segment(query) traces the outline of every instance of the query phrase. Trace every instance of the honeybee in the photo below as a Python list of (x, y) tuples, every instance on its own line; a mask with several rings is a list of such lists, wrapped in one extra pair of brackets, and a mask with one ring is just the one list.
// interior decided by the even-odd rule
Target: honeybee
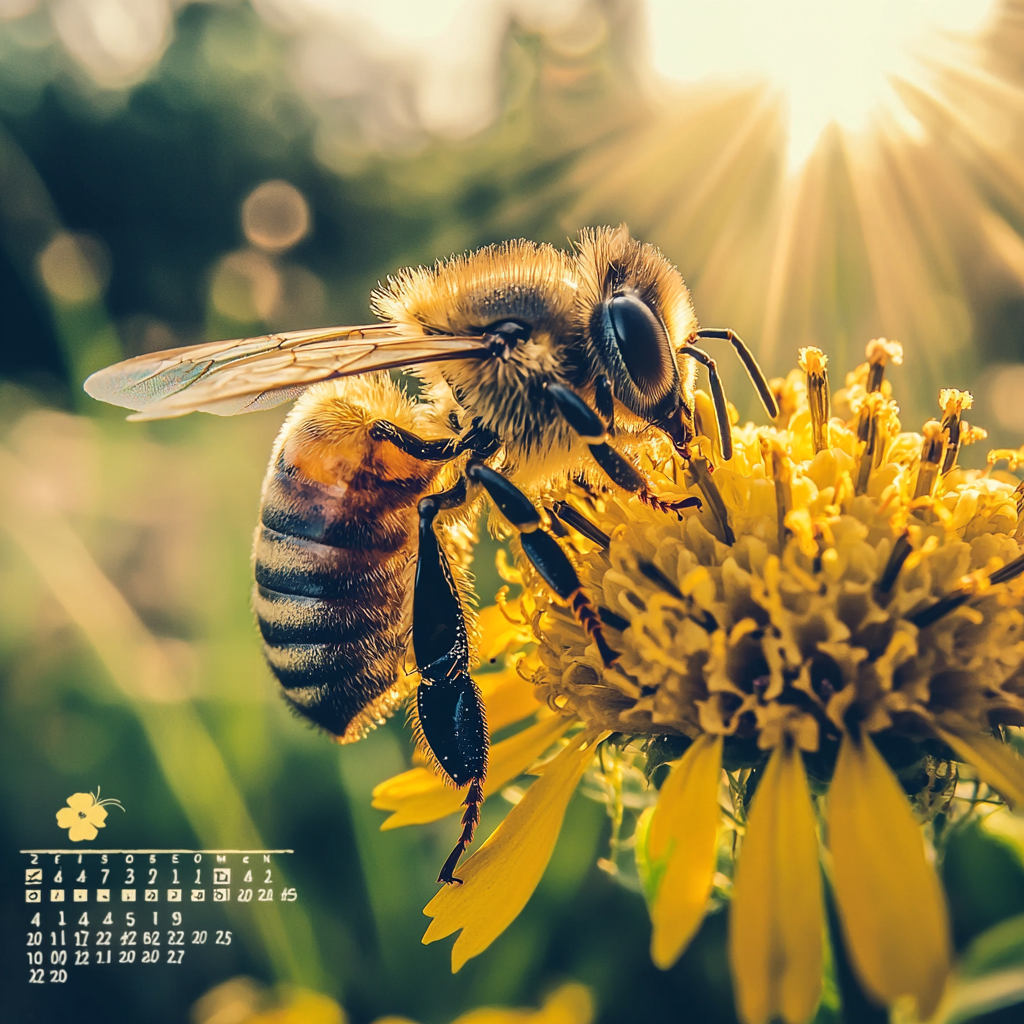
[[(617, 660), (599, 613), (533, 501), (551, 483), (573, 479), (589, 486), (616, 485), (666, 513), (701, 504), (695, 497), (665, 502), (621, 449), (635, 452), (645, 431), (660, 429), (687, 460), (697, 428), (694, 390), (698, 363), (708, 368), (723, 459), (732, 456), (728, 407), (715, 362), (694, 343), (703, 338), (731, 341), (772, 418), (777, 414), (774, 396), (751, 353), (733, 331), (699, 329), (689, 294), (676, 268), (654, 247), (637, 241), (623, 227), (583, 230), (571, 252), (523, 240), (505, 242), (426, 267), (402, 270), (371, 296), (380, 324), (293, 332), (195, 346), (132, 358), (91, 376), (84, 385), (92, 397), (135, 410), (134, 419), (172, 417), (198, 410), (229, 416), (299, 398), (275, 444), (263, 492), (255, 549), (255, 607), (267, 658), (292, 707), (345, 743), (357, 739), (401, 704), (409, 689), (401, 669), (410, 638), (419, 677), (413, 713), (416, 735), (446, 781), (467, 789), (460, 836), (437, 881), (456, 883), (455, 869), (479, 822), (488, 753), (488, 734), (482, 697), (470, 674), (471, 654), (463, 603), (451, 561), (451, 515), (483, 495), (518, 534), (523, 553), (558, 598), (569, 604), (608, 665)], [(402, 368), (418, 377), (424, 392), (413, 402), (383, 371)]]

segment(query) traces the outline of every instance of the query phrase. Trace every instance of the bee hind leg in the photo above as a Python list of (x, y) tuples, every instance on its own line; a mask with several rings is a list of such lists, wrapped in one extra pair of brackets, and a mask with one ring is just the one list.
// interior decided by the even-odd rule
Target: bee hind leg
[(610, 668), (621, 656), (611, 648), (604, 634), (604, 627), (597, 609), (584, 592), (576, 571), (568, 557), (551, 534), (544, 530), (540, 514), (526, 495), (510, 481), (496, 471), (477, 461), (472, 461), (467, 465), (466, 476), (469, 481), (482, 486), (506, 518), (520, 533), (520, 542), (524, 553), (545, 582), (558, 597), (569, 604), (586, 633), (594, 640), (605, 666)]
[(482, 785), (487, 772), (489, 739), (482, 695), (469, 674), (469, 649), (465, 618), (449, 563), (439, 543), (433, 522), (441, 511), (465, 503), (466, 483), (464, 477), (450, 490), (423, 498), (419, 504), (419, 547), (413, 595), (413, 647), (422, 680), (416, 693), (415, 730), (437, 767), (458, 788), (468, 785), (460, 838), (440, 872), (438, 881), (450, 884), (460, 882), (454, 873), (460, 858), (474, 836), (484, 798)]
[(645, 478), (638, 470), (607, 442), (607, 432), (601, 420), (585, 401), (569, 389), (552, 383), (547, 388), (563, 417), (588, 445), (591, 455), (613, 483), (626, 490), (637, 494), (641, 501), (659, 511), (674, 512), (681, 517), (681, 510), (701, 507), (701, 500), (693, 495), (676, 501), (667, 501), (654, 494)]

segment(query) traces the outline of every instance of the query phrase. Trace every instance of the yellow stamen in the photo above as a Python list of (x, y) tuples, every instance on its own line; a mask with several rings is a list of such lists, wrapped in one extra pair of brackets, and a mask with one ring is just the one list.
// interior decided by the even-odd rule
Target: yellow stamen
[(900, 365), (903, 360), (903, 352), (902, 345), (896, 341), (890, 341), (885, 338), (877, 338), (869, 342), (866, 348), (866, 354), (869, 364), (869, 371), (866, 388), (869, 393), (881, 390), (885, 365), (890, 359), (895, 365)]
[(706, 460), (699, 458), (693, 458), (689, 464), (689, 468), (708, 505), (713, 517), (717, 523), (721, 537), (726, 544), (731, 545), (735, 542), (735, 535), (730, 525), (726, 506), (720, 490), (712, 477)]
[(784, 550), (788, 533), (786, 518), (793, 506), (792, 489), (792, 462), (779, 442), (762, 438), (761, 443), (762, 454), (766, 448), (770, 450), (770, 460), (768, 466), (774, 486), (776, 502), (776, 514), (778, 525), (778, 544), (780, 553)]
[(924, 424), (923, 431), (924, 438), (920, 460), (920, 466), (913, 498), (932, 497), (941, 462), (945, 443), (945, 436), (942, 426), (938, 421), (930, 420)]
[(858, 429), (858, 439), (865, 444), (862, 450), (855, 491), (856, 495), (866, 493), (871, 471), (880, 463), (883, 445), (880, 435), (880, 422), (881, 414), (887, 403), (879, 393), (870, 393), (861, 408)]
[(806, 374), (807, 380), (808, 401), (811, 418), (813, 446), (816, 453), (829, 448), (830, 393), (827, 374), (827, 356), (817, 347), (806, 347), (799, 350), (799, 364)]
[(943, 411), (941, 426), (946, 436), (946, 445), (940, 474), (946, 475), (955, 465), (959, 449), (964, 441), (961, 429), (962, 413), (973, 406), (973, 397), (970, 392), (953, 389), (941, 389), (939, 403)]

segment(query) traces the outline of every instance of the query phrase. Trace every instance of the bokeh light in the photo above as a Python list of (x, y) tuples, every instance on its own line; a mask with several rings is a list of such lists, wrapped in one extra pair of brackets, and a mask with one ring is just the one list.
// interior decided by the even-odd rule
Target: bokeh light
[(310, 216), (309, 205), (301, 192), (288, 182), (280, 180), (266, 181), (252, 191), (243, 202), (241, 215), (244, 232), (250, 243), (271, 252), (280, 252), (295, 245), (306, 236), (310, 227)]
[(220, 260), (214, 271), (211, 283), (210, 294), (212, 305), (223, 315), (241, 323), (249, 323), (268, 320), (277, 306), (281, 295), (281, 283), (280, 276), (272, 260), (265, 254), (257, 250), (246, 249), (230, 253)]
[(73, 304), (86, 302), (98, 298), (106, 285), (110, 272), (109, 257), (102, 242), (92, 236), (59, 231), (40, 253), (38, 260), (39, 272), (47, 288), (60, 301)]
[(170, 38), (171, 12), (168, 0), (57, 0), (52, 9), (53, 23), (69, 52), (98, 83), (107, 87), (122, 87), (140, 79), (161, 56)]

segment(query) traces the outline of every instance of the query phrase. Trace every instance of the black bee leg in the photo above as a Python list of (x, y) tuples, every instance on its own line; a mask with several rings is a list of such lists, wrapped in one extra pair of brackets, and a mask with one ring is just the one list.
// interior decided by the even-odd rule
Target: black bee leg
[(439, 544), (433, 523), (440, 512), (466, 502), (466, 481), (462, 478), (451, 490), (423, 498), (419, 503), (419, 548), (413, 596), (413, 647), (421, 678), (416, 697), (416, 730), (438, 765), (456, 787), (468, 786), (460, 838), (440, 871), (438, 881), (450, 884), (460, 881), (453, 875), (460, 858), (472, 839), (480, 819), (480, 807), (484, 799), (482, 786), (487, 770), (489, 741), (482, 695), (469, 674), (469, 648), (464, 614), (447, 558)]
[(587, 444), (593, 457), (612, 481), (624, 489), (635, 493), (645, 503), (660, 511), (680, 513), (682, 509), (701, 507), (700, 498), (692, 497), (670, 502), (660, 499), (651, 490), (644, 476), (618, 452), (607, 443), (608, 435), (601, 420), (585, 401), (568, 388), (555, 384), (549, 384), (548, 390), (564, 418)]
[(565, 501), (555, 501), (551, 510), (557, 518), (575, 529), (594, 543), (606, 550), (610, 545), (610, 537), (597, 526)]
[(462, 439), (424, 439), (386, 420), (376, 420), (369, 428), (369, 436), (376, 441), (388, 441), (407, 454), (419, 460), (439, 462), (450, 461), (466, 451), (472, 451), (485, 456), (493, 453), (498, 448), (498, 440), (493, 433), (480, 425), (477, 419)]
[(524, 553), (553, 592), (570, 606), (581, 625), (597, 646), (604, 665), (610, 667), (621, 656), (610, 647), (605, 637), (600, 617), (595, 607), (585, 594), (575, 569), (565, 553), (554, 538), (543, 529), (540, 514), (526, 495), (517, 487), (499, 473), (480, 462), (471, 461), (466, 468), (467, 480), (482, 486), (506, 518), (520, 533), (520, 542)]
[(595, 381), (595, 400), (598, 413), (607, 425), (607, 432), (609, 436), (614, 436), (615, 432), (614, 417), (614, 394), (612, 385), (608, 377), (604, 374), (600, 374)]
[(457, 439), (424, 439), (386, 420), (377, 420), (369, 427), (369, 434), (372, 439), (378, 441), (387, 441), (408, 455), (423, 461), (449, 461), (459, 454)]
[(746, 344), (730, 329), (714, 329), (706, 328), (697, 330), (694, 334), (694, 338), (729, 341), (743, 364), (756, 390), (769, 417), (775, 419), (779, 414), (777, 402), (765, 376), (756, 359)]

